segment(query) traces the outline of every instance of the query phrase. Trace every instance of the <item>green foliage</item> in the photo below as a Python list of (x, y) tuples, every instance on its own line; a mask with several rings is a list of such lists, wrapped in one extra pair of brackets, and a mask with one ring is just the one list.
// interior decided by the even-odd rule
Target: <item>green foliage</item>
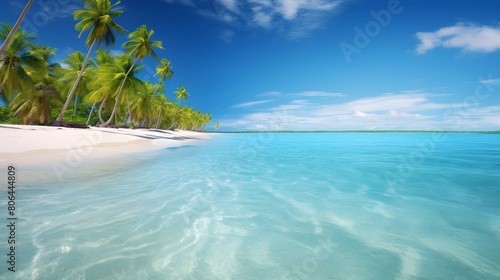
[[(47, 124), (53, 121), (71, 122), (96, 126), (117, 125), (121, 126), (130, 122), (131, 126), (152, 127), (166, 129), (177, 129), (204, 130), (204, 126), (210, 122), (211, 116), (179, 104), (181, 100), (186, 100), (190, 95), (184, 86), (179, 87), (174, 93), (179, 102), (173, 103), (166, 96), (164, 82), (171, 79), (174, 74), (170, 61), (164, 58), (160, 59), (154, 49), (164, 50), (162, 42), (150, 39), (155, 32), (142, 25), (128, 35), (129, 40), (122, 45), (126, 54), (114, 57), (109, 51), (98, 49), (96, 57), (90, 58), (93, 44), (114, 44), (116, 39), (114, 34), (124, 35), (125, 30), (113, 20), (121, 15), (122, 11), (118, 10), (119, 1), (113, 4), (108, 0), (83, 0), (84, 9), (75, 11), (76, 29), (80, 32), (79, 37), (89, 30), (86, 44), (89, 48), (87, 56), (79, 51), (70, 54), (63, 60), (65, 67), (51, 61), (57, 50), (44, 45), (37, 45), (33, 43), (36, 38), (20, 29), (16, 33), (6, 51), (0, 58), (0, 97), (8, 106), (0, 107), (0, 122), (19, 124)], [(141, 63), (148, 55), (159, 61), (156, 71), (159, 83), (155, 84), (137, 79), (137, 74), (145, 66)], [(5, 39), (11, 28), (5, 23), (0, 29), (0, 39)]]
[(74, 19), (79, 21), (75, 26), (76, 30), (80, 31), (78, 37), (80, 38), (85, 32), (90, 30), (88, 37), (87, 35), (86, 44), (89, 46), (98, 41), (98, 47), (104, 42), (107, 45), (114, 45), (116, 39), (114, 33), (115, 32), (122, 36), (127, 31), (121, 26), (112, 20), (121, 16), (123, 11), (116, 9), (121, 2), (119, 1), (113, 5), (109, 0), (83, 0), (84, 4), (84, 10), (76, 10), (74, 13)]
[(12, 112), (9, 107), (1, 106), (0, 109), (0, 123), (11, 124), (20, 124), (19, 119), (13, 116)]
[[(47, 62), (41, 57), (39, 52), (34, 51), (31, 41), (35, 39), (33, 35), (25, 33), (22, 29), (18, 29), (2, 57), (0, 57), (0, 84), (7, 99), (11, 99), (17, 92), (29, 92), (35, 84), (29, 75), (30, 72), (36, 75), (44, 75), (47, 69)], [(3, 24), (0, 28), (0, 39), (5, 40), (12, 27), (7, 24)]]

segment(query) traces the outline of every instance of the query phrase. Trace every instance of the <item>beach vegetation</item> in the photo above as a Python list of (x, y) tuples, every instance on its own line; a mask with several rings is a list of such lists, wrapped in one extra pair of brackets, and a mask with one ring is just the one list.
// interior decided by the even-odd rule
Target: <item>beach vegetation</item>
[(84, 0), (84, 9), (75, 11), (74, 16), (75, 20), (81, 20), (74, 26), (80, 33), (77, 37), (81, 37), (86, 31), (90, 31), (85, 42), (88, 48), (87, 54), (80, 71), (68, 95), (59, 115), (56, 120), (56, 123), (61, 122), (77, 88), (95, 45), (99, 48), (102, 43), (106, 45), (113, 45), (116, 41), (115, 32), (121, 35), (126, 33), (125, 29), (114, 21), (115, 18), (120, 17), (123, 12), (116, 7), (120, 4), (120, 0), (113, 5), (109, 0)]
[(5, 37), (1, 46), (0, 47), (0, 57), (2, 57), (10, 43), (16, 34), (18, 29), (19, 28), (27, 13), (32, 5), (34, 1), (35, 0), (29, 0), (18, 19), (14, 25), (9, 31), (9, 32)]
[[(83, 9), (74, 11), (74, 17), (77, 22), (74, 28), (79, 31), (78, 38), (88, 31), (85, 43), (86, 51), (76, 50), (57, 62), (53, 60), (57, 50), (46, 45), (38, 45), (36, 36), (26, 32), (21, 28), (14, 30), (8, 23), (0, 24), (0, 40), (6, 45), (5, 51), (0, 57), (0, 100), (4, 107), (0, 107), (0, 122), (13, 124), (60, 125), (67, 123), (97, 126), (136, 127), (166, 129), (205, 130), (205, 126), (211, 121), (211, 115), (187, 106), (184, 102), (191, 96), (184, 85), (174, 90), (172, 101), (168, 96), (164, 84), (174, 76), (172, 64), (168, 59), (160, 57), (157, 52), (164, 49), (161, 41), (152, 39), (154, 31), (142, 25), (128, 35), (128, 40), (122, 44), (123, 54), (111, 51), (104, 47), (114, 45), (117, 36), (126, 35), (125, 29), (114, 21), (123, 14), (118, 6), (120, 2), (112, 3), (108, 0), (83, 0)], [(157, 63), (155, 76), (156, 82), (141, 78), (141, 72), (145, 68), (144, 59), (151, 56)], [(5, 44), (9, 34), (13, 34), (9, 44)]]

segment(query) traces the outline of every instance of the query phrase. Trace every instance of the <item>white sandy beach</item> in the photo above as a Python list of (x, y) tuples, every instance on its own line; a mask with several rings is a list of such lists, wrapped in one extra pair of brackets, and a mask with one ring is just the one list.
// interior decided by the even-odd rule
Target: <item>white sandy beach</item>
[(208, 138), (209, 134), (187, 131), (174, 131), (164, 130), (100, 128), (80, 129), (40, 126), (6, 125), (1, 124), (0, 129), (0, 166), (15, 165), (32, 165), (47, 164), (55, 162), (71, 162), (89, 159), (102, 158), (142, 152), (152, 151), (171, 147), (187, 145)]

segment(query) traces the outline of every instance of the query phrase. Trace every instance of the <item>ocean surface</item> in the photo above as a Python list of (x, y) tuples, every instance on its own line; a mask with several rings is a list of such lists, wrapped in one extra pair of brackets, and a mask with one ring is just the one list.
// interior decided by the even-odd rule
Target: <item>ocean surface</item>
[[(59, 179), (50, 164), (43, 169), (18, 167), (17, 182), (16, 273), (7, 271), (7, 226), (0, 230), (1, 265), (0, 279), (298, 279), (500, 279), (500, 135), (485, 134), (401, 133), (339, 133), (279, 134), (217, 134), (210, 140), (186, 146), (121, 158), (104, 160), (72, 167)], [(7, 194), (2, 181), (0, 210), (2, 222), (7, 224)]]

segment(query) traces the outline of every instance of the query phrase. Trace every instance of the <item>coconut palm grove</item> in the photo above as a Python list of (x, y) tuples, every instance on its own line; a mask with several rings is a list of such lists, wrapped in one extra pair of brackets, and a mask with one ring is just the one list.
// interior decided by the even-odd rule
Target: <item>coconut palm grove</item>
[[(182, 104), (190, 95), (188, 87), (180, 86), (172, 92), (167, 92), (165, 84), (174, 74), (173, 67), (168, 59), (160, 56), (164, 48), (162, 41), (155, 40), (154, 31), (143, 25), (128, 33), (120, 24), (119, 19), (123, 12), (119, 8), (120, 1), (112, 3), (108, 0), (85, 0), (80, 9), (73, 12), (76, 22), (74, 35), (82, 39), (82, 48), (68, 55), (61, 64), (53, 61), (57, 49), (37, 41), (36, 36), (8, 23), (0, 23), (0, 37), (3, 43), (0, 53), (0, 86), (1, 98), (5, 106), (0, 107), (0, 122), (13, 124), (42, 125), (121, 127), (138, 127), (167, 129), (204, 130), (211, 119), (211, 115)], [(139, 76), (145, 67), (144, 58), (153, 58), (157, 63), (156, 72), (146, 79)], [(118, 36), (125, 36), (128, 40), (122, 45), (123, 53), (118, 55), (107, 48), (114, 45)], [(29, 1), (18, 22), (19, 23), (33, 1)]]

